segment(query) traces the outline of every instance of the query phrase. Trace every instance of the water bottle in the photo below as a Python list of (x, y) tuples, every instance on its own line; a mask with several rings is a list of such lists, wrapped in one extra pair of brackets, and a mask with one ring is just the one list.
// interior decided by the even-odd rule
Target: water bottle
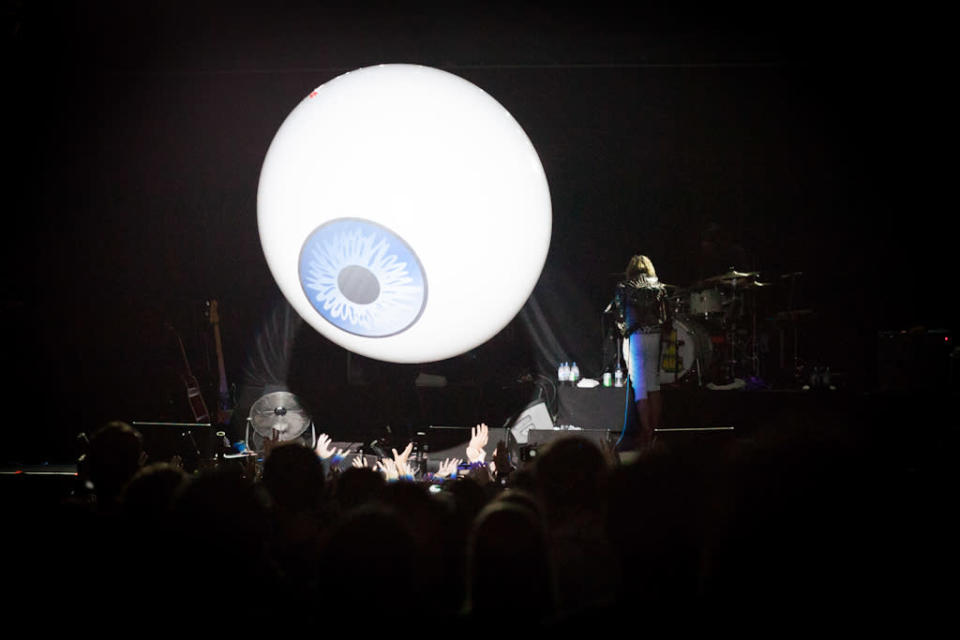
[(580, 372), (578, 366), (575, 361), (572, 363), (570, 379), (572, 384), (576, 385), (579, 380), (580, 376)]
[(624, 383), (623, 376), (623, 372), (618, 362), (617, 367), (615, 371), (614, 380), (614, 387), (622, 387)]
[(558, 369), (557, 378), (558, 382), (562, 384), (564, 381), (564, 364), (562, 361), (558, 367)]

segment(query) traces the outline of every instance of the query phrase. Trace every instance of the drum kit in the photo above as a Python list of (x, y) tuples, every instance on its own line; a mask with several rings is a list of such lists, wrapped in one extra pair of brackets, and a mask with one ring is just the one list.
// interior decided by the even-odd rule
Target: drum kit
[[(773, 284), (759, 280), (759, 272), (742, 272), (732, 268), (726, 272), (702, 280), (686, 288), (665, 284), (670, 322), (662, 334), (659, 373), (661, 385), (681, 385), (690, 384), (723, 387), (732, 384), (739, 379), (760, 379), (760, 343), (757, 330), (758, 298)], [(624, 358), (628, 357), (624, 340)]]

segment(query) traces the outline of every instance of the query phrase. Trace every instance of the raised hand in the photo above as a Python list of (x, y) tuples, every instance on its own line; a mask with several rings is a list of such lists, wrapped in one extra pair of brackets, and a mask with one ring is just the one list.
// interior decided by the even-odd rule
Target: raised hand
[(334, 452), (330, 446), (332, 441), (332, 439), (326, 433), (320, 433), (317, 438), (317, 443), (315, 449), (316, 454), (321, 458), (326, 459), (332, 456)]
[(399, 478), (399, 474), (396, 463), (395, 461), (388, 458), (385, 458), (377, 462), (378, 470), (384, 475), (388, 481), (396, 480)]
[(316, 454), (321, 458), (325, 460), (333, 458), (335, 463), (343, 459), (346, 450), (334, 448), (330, 446), (332, 442), (331, 438), (326, 434), (320, 434), (317, 439), (317, 443), (315, 449)]
[(405, 459), (397, 459), (395, 462), (398, 477), (400, 478), (413, 479), (413, 474), (410, 469), (408, 464)]
[(436, 474), (437, 477), (446, 477), (444, 476), (456, 477), (459, 465), (463, 460), (459, 458), (451, 459), (447, 458), (440, 465), (437, 473)]
[(466, 451), (467, 458), (470, 463), (479, 462), (483, 462), (485, 458), (485, 452), (484, 448), (489, 440), (488, 428), (485, 423), (481, 423), (472, 430), (472, 436)]
[(396, 449), (392, 449), (395, 462), (407, 464), (408, 460), (413, 448), (413, 444), (411, 441), (404, 449), (402, 453), (398, 454)]
[(478, 439), (477, 446), (482, 449), (485, 448), (488, 442), (488, 426), (484, 423), (480, 423), (476, 428), (478, 431)]
[(367, 468), (367, 464), (365, 456), (361, 454), (354, 457), (351, 463), (354, 468)]

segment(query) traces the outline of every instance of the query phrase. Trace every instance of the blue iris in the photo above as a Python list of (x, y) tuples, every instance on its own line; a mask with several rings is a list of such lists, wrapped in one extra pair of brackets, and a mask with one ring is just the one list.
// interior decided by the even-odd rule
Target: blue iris
[(349, 333), (369, 337), (385, 337), (402, 332), (416, 322), (423, 310), (427, 296), (427, 285), (423, 269), (415, 253), (403, 239), (382, 225), (366, 220), (351, 218), (342, 218), (325, 223), (311, 233), (302, 246), (299, 261), (299, 278), (305, 294), (318, 313), (335, 326)]

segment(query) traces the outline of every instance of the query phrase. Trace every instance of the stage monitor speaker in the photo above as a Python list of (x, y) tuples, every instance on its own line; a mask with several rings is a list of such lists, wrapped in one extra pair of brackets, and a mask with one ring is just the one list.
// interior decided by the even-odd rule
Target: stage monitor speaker
[(546, 405), (543, 400), (535, 400), (529, 404), (510, 422), (509, 427), (510, 432), (517, 444), (526, 444), (528, 441), (528, 435), (531, 430), (548, 430), (552, 431), (554, 424)]

